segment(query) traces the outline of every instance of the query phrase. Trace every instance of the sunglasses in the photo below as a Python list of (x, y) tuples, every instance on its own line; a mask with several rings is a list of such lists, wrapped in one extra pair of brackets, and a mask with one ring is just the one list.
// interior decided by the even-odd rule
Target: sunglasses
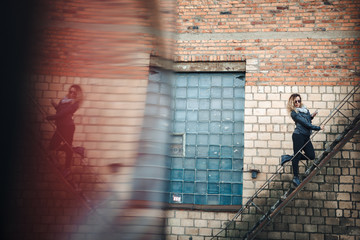
[(69, 91), (70, 94), (77, 94), (77, 92), (75, 91)]
[(295, 100), (294, 102), (295, 104), (300, 103), (301, 103), (301, 100)]

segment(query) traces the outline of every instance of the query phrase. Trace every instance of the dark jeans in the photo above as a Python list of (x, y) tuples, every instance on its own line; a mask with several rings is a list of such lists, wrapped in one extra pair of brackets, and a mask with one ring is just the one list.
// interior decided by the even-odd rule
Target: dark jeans
[(308, 157), (306, 158), (300, 151), (300, 153), (296, 155), (292, 161), (293, 171), (294, 176), (298, 177), (299, 173), (299, 161), (302, 160), (310, 159), (311, 160), (315, 159), (315, 155), (314, 148), (310, 140), (310, 137), (302, 134), (297, 134), (293, 133), (292, 137), (293, 143), (294, 156), (303, 146), (305, 147), (301, 150), (303, 150), (305, 155)]
[(71, 167), (72, 163), (73, 152), (72, 147), (73, 138), (75, 130), (75, 126), (73, 125), (69, 125), (71, 126), (57, 126), (57, 128), (50, 142), (49, 147), (50, 150), (63, 151), (66, 153), (66, 160), (65, 167), (67, 168)]

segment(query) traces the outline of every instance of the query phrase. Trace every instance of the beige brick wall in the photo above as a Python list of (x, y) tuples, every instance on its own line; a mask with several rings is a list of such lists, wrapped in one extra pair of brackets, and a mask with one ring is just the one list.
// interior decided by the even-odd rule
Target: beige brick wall
[[(349, 86), (246, 86), (245, 113), (245, 128), (244, 171), (243, 205), (255, 192), (276, 170), (280, 165), (280, 155), (285, 154), (292, 154), (292, 133), (294, 129), (294, 124), (286, 109), (287, 100), (292, 93), (300, 93), (303, 98), (303, 102), (312, 112), (318, 109), (320, 114), (312, 121), (314, 125), (320, 124), (328, 115), (335, 106), (354, 88)], [(353, 205), (356, 198), (356, 174), (357, 169), (352, 161), (359, 161), (359, 152), (353, 152), (354, 149), (358, 149), (358, 136), (344, 147), (345, 150), (338, 154), (334, 162), (322, 170), (322, 174), (311, 183), (306, 188), (292, 204), (281, 213), (285, 216), (278, 216), (274, 225), (270, 225), (260, 239), (292, 239), (296, 237), (304, 239), (326, 239), (325, 229), (327, 224), (334, 226), (339, 225), (339, 218), (346, 217), (351, 217), (351, 213), (357, 212)], [(167, 210), (168, 217), (166, 230), (168, 239), (172, 240), (189, 239), (207, 240), (220, 231), (233, 217), (235, 213), (231, 212), (214, 212), (183, 210)], [(340, 124), (344, 123), (343, 117), (338, 115), (326, 125), (325, 130), (318, 133), (313, 140), (313, 142), (318, 157), (326, 146), (326, 142), (334, 140), (336, 134), (343, 129)], [(289, 185), (292, 176), (291, 166), (285, 167), (285, 172), (268, 193), (259, 200), (263, 204), (272, 204)], [(239, 219), (235, 226), (236, 230), (229, 233), (228, 237), (241, 235), (253, 226), (251, 225), (258, 220), (252, 209), (250, 216), (247, 211), (241, 220)], [(260, 169), (257, 179), (252, 179), (249, 170), (253, 168)], [(354, 105), (359, 108), (359, 96), (354, 96)], [(342, 156), (348, 165), (342, 166), (338, 159)], [(353, 236), (346, 236), (350, 239), (355, 240)], [(343, 106), (349, 110), (352, 106)], [(305, 169), (300, 168), (300, 175)]]
[(167, 226), (166, 231), (168, 240), (188, 240), (191, 236), (193, 240), (199, 240), (210, 239), (210, 236), (217, 234), (228, 222), (230, 220), (234, 217), (235, 213), (221, 212), (192, 211), (186, 210), (168, 210), (167, 213)]
[[(319, 125), (328, 115), (332, 110), (353, 88), (352, 86), (250, 86), (246, 86), (245, 91), (245, 131), (244, 138), (245, 142), (244, 157), (244, 203), (276, 170), (279, 166), (280, 158), (281, 154), (292, 154), (292, 133), (294, 129), (294, 123), (287, 112), (286, 107), (288, 99), (292, 93), (298, 93), (302, 96), (303, 102), (312, 113), (316, 110), (320, 112), (313, 121), (313, 125)], [(337, 116), (334, 120), (328, 123), (325, 127), (325, 131), (320, 131), (313, 140), (314, 147), (319, 155), (324, 146), (324, 141), (330, 140), (334, 140), (334, 136), (325, 134), (326, 133), (336, 133), (338, 130), (334, 124), (341, 122), (343, 117)], [(255, 180), (251, 179), (250, 169), (258, 169), (260, 172)]]
[[(80, 84), (84, 92), (84, 101), (82, 105), (74, 115), (76, 126), (76, 131), (74, 137), (74, 146), (82, 146), (86, 148), (88, 159), (90, 165), (102, 166), (117, 162), (121, 159), (122, 163), (131, 165), (137, 153), (137, 142), (141, 130), (142, 118), (144, 110), (147, 84), (146, 80), (106, 79), (99, 79), (47, 76), (33, 76), (34, 83), (35, 87), (34, 96), (38, 96), (36, 100), (41, 108), (49, 114), (54, 114), (55, 110), (50, 103), (51, 99), (58, 101), (65, 96), (71, 84)], [(44, 146), (46, 146), (48, 141), (52, 135), (54, 130), (49, 122), (44, 121), (40, 124), (44, 135)], [(38, 111), (38, 119), (43, 119), (44, 115)], [(144, 73), (143, 79), (148, 78)]]

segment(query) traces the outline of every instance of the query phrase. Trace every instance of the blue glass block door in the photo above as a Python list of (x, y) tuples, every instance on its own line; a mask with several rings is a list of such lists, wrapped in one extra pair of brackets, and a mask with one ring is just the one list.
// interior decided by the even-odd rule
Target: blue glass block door
[(170, 184), (170, 203), (176, 203), (210, 205), (242, 205), (242, 183), (244, 136), (244, 125), (245, 75), (233, 73), (178, 73), (173, 88), (173, 123), (172, 132), (177, 139), (182, 135), (183, 145), (176, 145), (177, 148), (184, 147), (175, 151), (183, 154), (170, 156), (171, 165)]

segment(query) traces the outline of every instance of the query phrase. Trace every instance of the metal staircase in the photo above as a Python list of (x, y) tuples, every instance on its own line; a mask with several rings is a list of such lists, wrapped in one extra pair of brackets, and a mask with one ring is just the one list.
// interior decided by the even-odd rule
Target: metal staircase
[[(279, 199), (266, 211), (262, 210), (255, 201), (264, 190), (269, 190), (270, 186), (269, 185), (283, 172), (286, 165), (279, 167), (275, 173), (264, 183), (246, 203), (225, 226), (214, 236), (210, 239), (225, 239), (232, 238), (250, 240), (254, 239), (267, 225), (271, 223), (274, 219), (298, 194), (319, 172), (343, 147), (360, 129), (360, 115), (358, 107), (353, 105), (351, 101), (356, 94), (359, 94), (360, 84), (357, 84), (346, 96), (330, 113), (320, 125), (325, 125), (336, 116), (340, 116), (348, 122), (342, 133), (338, 134), (334, 141), (326, 147), (326, 150), (314, 161), (308, 166), (303, 177), (303, 180), (299, 186), (295, 187), (291, 185)], [(234, 227), (236, 222), (240, 217), (240, 222), (246, 210), (250, 211), (250, 207), (254, 207), (263, 214), (263, 215), (245, 235), (245, 236), (235, 236), (232, 234), (228, 235), (227, 231), (230, 226)], [(349, 114), (349, 108), (351, 108), (352, 116), (344, 114), (345, 111)], [(318, 132), (315, 132), (310, 139), (311, 141)], [(302, 148), (295, 155), (294, 157), (302, 151)], [(348, 107), (346, 110), (344, 106)]]
[[(73, 194), (73, 196), (77, 197), (88, 210), (92, 211), (96, 211), (96, 202), (91, 200), (86, 194), (84, 190), (80, 188), (80, 183), (76, 174), (70, 173), (64, 174), (60, 167), (60, 156), (57, 154), (53, 155), (49, 154), (48, 150), (44, 146), (38, 131), (33, 128), (34, 126), (33, 122), (29, 121), (31, 122), (27, 122), (26, 131), (28, 133), (23, 136), (29, 138), (27, 142), (31, 142), (33, 150), (38, 154), (40, 154), (40, 158), (44, 160), (55, 172), (59, 180), (66, 186), (67, 190)], [(33, 112), (37, 112), (41, 114), (44, 119), (48, 115), (40, 105), (36, 101), (32, 96), (28, 95), (29, 103), (33, 103), (29, 107)], [(72, 148), (73, 150), (73, 156), (79, 158), (82, 167), (86, 167), (88, 164), (84, 161), (86, 161), (86, 157), (82, 154), (80, 154)], [(55, 124), (49, 121), (49, 124), (53, 127), (54, 131), (56, 128)], [(91, 172), (90, 167), (85, 171)], [(98, 178), (95, 182), (100, 182)], [(94, 172), (92, 175), (96, 175)], [(65, 144), (67, 144), (65, 140)]]
[[(125, 216), (118, 220), (116, 214), (119, 214), (119, 210), (113, 207), (115, 200), (118, 207), (124, 207), (124, 203), (120, 201), (117, 193), (109, 193), (107, 197), (98, 197), (93, 194), (96, 189), (91, 188), (91, 191), (87, 185), (89, 181), (88, 175), (91, 175), (91, 181), (97, 184), (106, 184), (93, 170), (94, 166), (89, 165), (84, 156), (74, 151), (74, 159), (77, 153), (76, 160), (81, 162), (78, 162), (70, 174), (65, 174), (61, 169), (59, 162), (59, 155), (50, 155), (41, 138), (39, 129), (36, 127), (37, 117), (34, 121), (28, 121), (22, 126), (25, 133), (23, 136), (25, 140), (21, 141), (27, 145), (21, 147), (25, 152), (27, 158), (33, 157), (47, 168), (45, 171), (55, 177), (54, 180), (59, 183), (63, 190), (69, 193), (69, 197), (76, 200), (76, 205), (79, 209), (84, 209), (84, 225), (88, 220), (93, 227), (94, 239), (98, 239), (106, 233), (101, 231), (106, 231), (107, 239), (126, 239), (127, 231), (133, 231), (134, 225), (125, 225), (133, 222), (133, 216)], [(30, 99), (28, 109), (32, 114), (36, 112), (42, 113), (43, 117), (47, 115), (41, 106), (29, 95)], [(117, 168), (124, 166), (120, 164), (109, 165), (111, 171), (117, 172)], [(37, 165), (35, 169), (40, 169), (42, 166)], [(82, 178), (81, 174), (88, 176)], [(53, 127), (56, 126), (50, 122)]]

